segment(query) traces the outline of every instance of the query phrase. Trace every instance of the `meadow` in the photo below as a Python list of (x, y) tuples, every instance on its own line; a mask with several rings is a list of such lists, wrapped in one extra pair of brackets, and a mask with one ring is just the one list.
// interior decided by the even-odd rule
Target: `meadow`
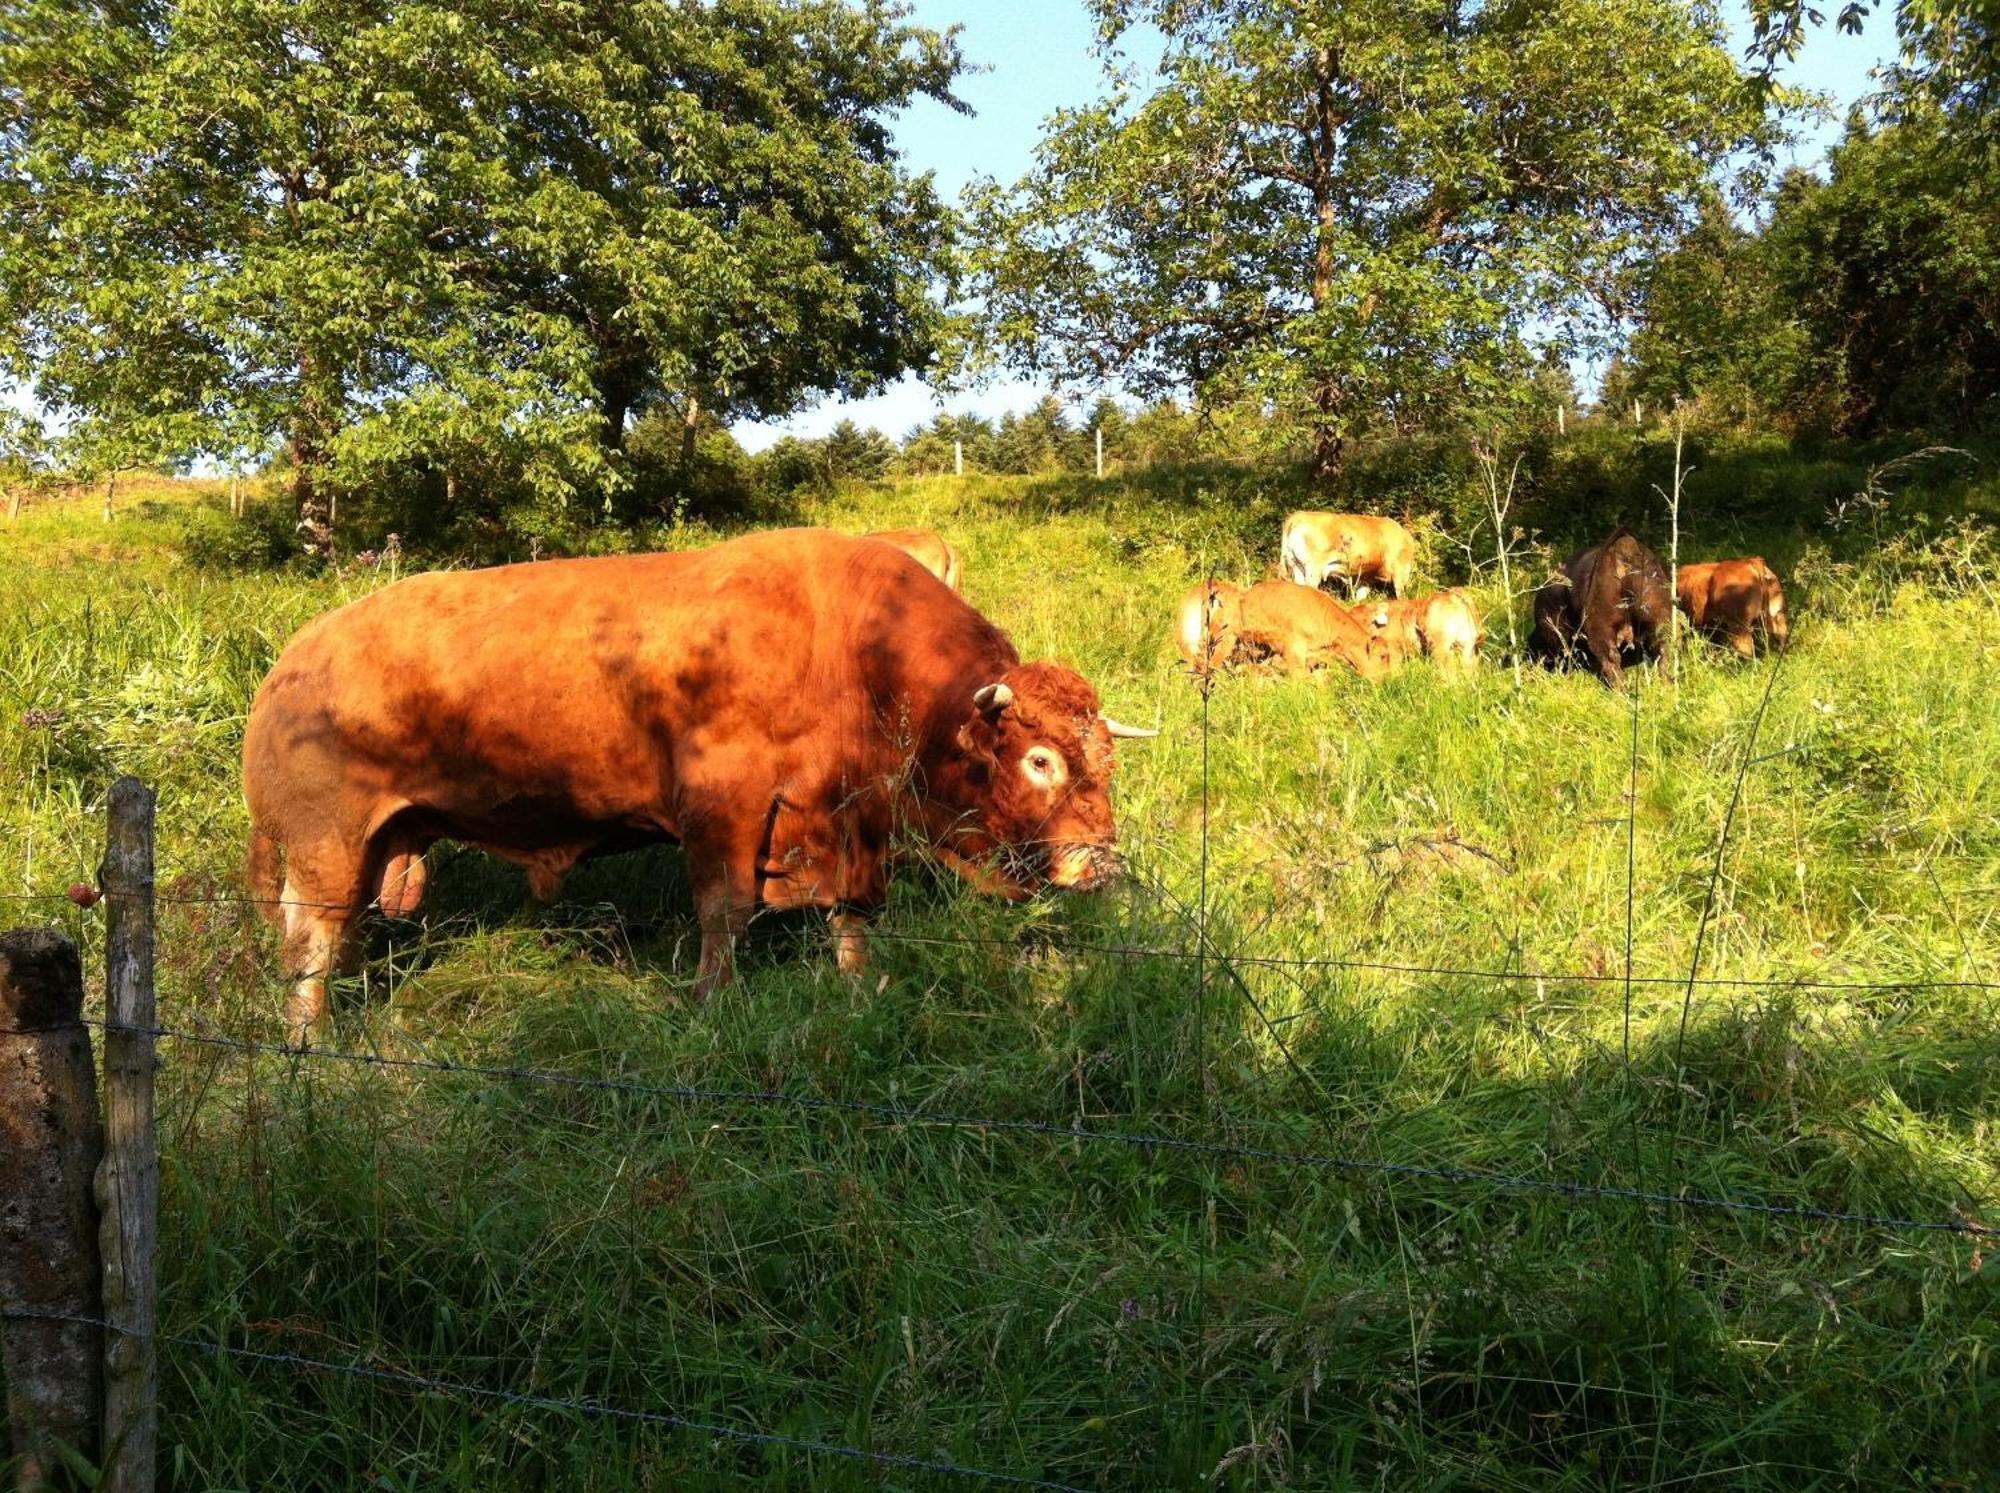
[[(759, 923), (733, 989), (693, 1002), (693, 906), (673, 851), (593, 862), (546, 908), (512, 866), (446, 849), (417, 920), (380, 923), (338, 1000), (337, 1051), (609, 1078), (598, 1089), (174, 1041), (163, 1044), (163, 1332), (163, 1483), (171, 1488), (956, 1488), (966, 1476), (801, 1448), (814, 1441), (1092, 1488), (1992, 1487), (2000, 1461), (2000, 1242), (1959, 1233), (1589, 1195), (1622, 1189), (1924, 1221), (2000, 1221), (2000, 560), (1992, 474), (1953, 477), (1922, 515), (1890, 504), (1775, 523), (1709, 487), (1681, 515), (1685, 559), (1763, 550), (1791, 589), (1793, 649), (1748, 665), (1700, 645), (1619, 695), (1584, 677), (1511, 670), (1490, 537), (1429, 527), (1429, 582), (1471, 580), (1487, 610), (1487, 665), (1463, 682), (1416, 663), (1391, 679), (1226, 677), (1204, 696), (1172, 652), (1172, 603), (1201, 573), (1259, 579), (1297, 488), (1255, 475), (905, 479), (798, 498), (794, 517), (843, 528), (937, 526), (965, 556), (967, 597), (1037, 655), (1080, 667), (1115, 715), (1163, 734), (1121, 746), (1116, 795), (1131, 877), (1106, 894), (1003, 906), (916, 865), (895, 880), (865, 980), (839, 977), (816, 920)], [(278, 1037), (276, 940), (242, 904), (239, 738), (250, 695), (291, 630), (396, 575), (379, 552), (318, 574), (213, 561), (229, 520), (220, 484), (134, 485), (108, 525), (90, 497), (33, 506), (0, 533), (0, 897), (48, 894), (94, 874), (110, 778), (134, 772), (160, 790), (161, 1016), (166, 1025), (255, 1042)], [(444, 1393), (205, 1350), (201, 1341), (668, 1416), (783, 1442)], [(23, 900), (6, 921), (60, 920), (95, 956), (100, 913)], [(1515, 584), (1535, 583), (1577, 522), (1523, 540)], [(1158, 1134), (1216, 1143), (1190, 1150), (1068, 1134)], [(717, 529), (682, 525), (647, 543), (709, 543)], [(1579, 1186), (1581, 1194), (1467, 1178), (1463, 1171)]]

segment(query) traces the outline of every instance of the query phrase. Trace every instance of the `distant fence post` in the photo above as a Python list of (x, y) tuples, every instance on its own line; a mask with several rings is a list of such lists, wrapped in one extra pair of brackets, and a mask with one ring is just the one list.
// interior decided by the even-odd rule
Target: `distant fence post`
[(1101, 425), (1095, 429), (1095, 477), (1101, 480), (1104, 474), (1103, 447), (1103, 434)]
[(76, 945), (54, 929), (0, 932), (0, 1129), (8, 1138), (0, 1153), (0, 1309), (80, 1320), (0, 1320), (11, 1447), (18, 1460), (17, 1489), (61, 1485), (62, 1459), (55, 1443), (65, 1443), (93, 1461), (98, 1456), (102, 1348), (99, 1244), (92, 1181), (103, 1147), (91, 1043), (80, 1019), (84, 988)]
[(104, 1047), (106, 1150), (97, 1178), (105, 1319), (113, 1326), (104, 1343), (104, 1465), (101, 1486), (108, 1493), (150, 1493), (154, 1486), (156, 1427), (156, 1289), (154, 1252), (158, 1217), (159, 1173), (154, 1118), (154, 793), (129, 775), (114, 783), (110, 792), (108, 845), (101, 875), (107, 909), (107, 1023)]
[(954, 476), (962, 476), (964, 467), (963, 456), (963, 440), (954, 440)]

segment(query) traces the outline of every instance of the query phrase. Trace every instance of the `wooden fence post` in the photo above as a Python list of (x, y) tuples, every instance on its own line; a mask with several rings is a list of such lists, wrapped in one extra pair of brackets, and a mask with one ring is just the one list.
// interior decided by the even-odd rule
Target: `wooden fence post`
[(1100, 424), (1095, 431), (1095, 478), (1102, 480), (1104, 473), (1103, 442), (1102, 429)]
[(154, 1486), (156, 1428), (155, 1269), (159, 1174), (154, 1118), (154, 793), (129, 775), (112, 784), (109, 800), (109, 837), (101, 878), (107, 910), (107, 1022), (104, 1047), (106, 1152), (97, 1177), (105, 1318), (112, 1326), (104, 1345), (104, 1464), (101, 1488), (108, 1493), (150, 1493)]
[(60, 1442), (96, 1461), (101, 1401), (100, 1261), (92, 1180), (103, 1146), (91, 1045), (80, 1019), (83, 991), (78, 949), (58, 931), (35, 929), (0, 933), (0, 1131), (7, 1139), (0, 1147), (0, 1309), (88, 1320), (0, 1320), (0, 1356), (4, 1356), (9, 1428), (20, 1490), (62, 1485)]
[(962, 476), (964, 471), (963, 452), (963, 440), (954, 440), (954, 476)]

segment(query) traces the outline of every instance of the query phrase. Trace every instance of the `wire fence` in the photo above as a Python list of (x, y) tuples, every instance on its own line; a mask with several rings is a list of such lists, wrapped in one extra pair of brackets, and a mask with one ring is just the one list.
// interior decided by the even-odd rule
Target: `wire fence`
[[(135, 1035), (296, 1064), (303, 1061), (637, 1097), (680, 1105), (767, 1108), (851, 1116), (903, 1130), (948, 1129), (1379, 1179), (1568, 1198), (1649, 1209), (1666, 1216), (1700, 1213), (1971, 1238), (2000, 1238), (1969, 1193), (1957, 1217), (1915, 1216), (1778, 1202), (1677, 1188), (1642, 1188), (1445, 1162), (1405, 1161), (1306, 1148), (1256, 1145), (1156, 1129), (1133, 1129), (922, 1107), (789, 1089), (691, 1085), (436, 1057), (275, 1044), (223, 1031), (172, 1025), (135, 1026), (86, 1017), (84, 1024), (107, 1034)], [(1218, 983), (1233, 983), (1310, 1097), (1324, 1094), (1239, 972), (1249, 970), (1354, 972), (1410, 979), (1621, 987), (1624, 997), (1624, 1064), (1629, 1078), (1632, 994), (1641, 987), (1683, 991), (1674, 1062), (1683, 1075), (1689, 1006), (1697, 989), (1839, 992), (1844, 995), (2000, 991), (2000, 981), (1932, 976), (1864, 980), (1815, 974), (1727, 975), (1700, 973), (1701, 942), (1687, 974), (1644, 974), (1635, 970), (1633, 917), (1639, 720), (1635, 691), (1631, 781), (1627, 809), (1624, 968), (1547, 970), (1401, 961), (1353, 954), (1270, 955), (1219, 948), (1211, 935), (1208, 900), (1208, 688), (1203, 681), (1201, 833), (1198, 903), (1181, 911), (1193, 934), (1192, 948), (1065, 937), (1043, 927), (1012, 937), (934, 934), (871, 927), (869, 938), (918, 947), (1050, 948), (1087, 959), (1173, 960), (1191, 965), (1200, 1069), (1207, 1072), (1205, 1002)], [(884, 1469), (1080, 1493), (1073, 1484), (934, 1458), (720, 1423), (660, 1410), (544, 1395), (362, 1363), (247, 1347), (225, 1341), (158, 1333), (154, 1342), (243, 1361), (349, 1378), (421, 1394), (613, 1421), (854, 1461)], [(191, 895), (155, 890), (150, 898), (162, 906), (352, 911), (350, 904), (225, 894)], [(1717, 846), (1701, 927), (1705, 937), (1736, 807), (1749, 769), (1776, 754), (1756, 755), (1753, 725)], [(101, 895), (87, 887), (75, 892), (0, 892), (0, 904), (90, 906)], [(0, 1304), (0, 1317), (123, 1331), (109, 1321)], [(1196, 1285), (1197, 1337), (1206, 1340), (1207, 1235), (1197, 1228)], [(1199, 1421), (1207, 1378), (1197, 1375), (1193, 1387)], [(52, 1029), (14, 1028), (0, 1035), (25, 1036)], [(1674, 1142), (1678, 1143), (1684, 1095), (1675, 1115)]]

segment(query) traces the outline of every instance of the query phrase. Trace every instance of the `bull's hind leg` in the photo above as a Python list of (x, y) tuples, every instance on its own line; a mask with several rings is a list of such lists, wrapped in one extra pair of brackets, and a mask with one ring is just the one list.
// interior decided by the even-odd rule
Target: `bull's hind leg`
[(305, 1046), (328, 1023), (330, 982), (348, 957), (352, 924), (362, 909), (363, 866), (361, 848), (313, 847), (290, 855), (282, 890), (284, 968), (293, 985), (285, 1009), (285, 1036), (292, 1045)]

